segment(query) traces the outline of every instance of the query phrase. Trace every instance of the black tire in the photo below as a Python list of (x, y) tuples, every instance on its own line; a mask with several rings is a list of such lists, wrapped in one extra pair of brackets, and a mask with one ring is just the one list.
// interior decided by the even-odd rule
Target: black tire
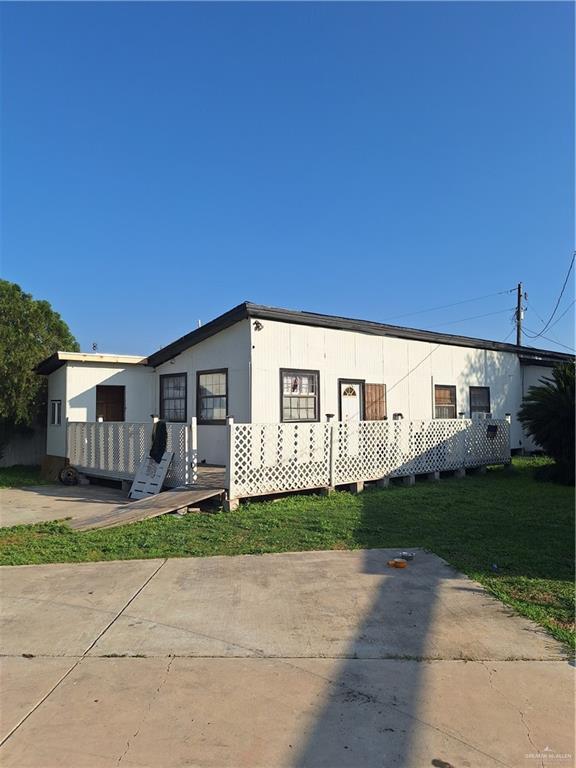
[(61, 483), (65, 485), (70, 486), (78, 484), (79, 478), (77, 470), (74, 467), (68, 466), (62, 469), (59, 474), (59, 479)]

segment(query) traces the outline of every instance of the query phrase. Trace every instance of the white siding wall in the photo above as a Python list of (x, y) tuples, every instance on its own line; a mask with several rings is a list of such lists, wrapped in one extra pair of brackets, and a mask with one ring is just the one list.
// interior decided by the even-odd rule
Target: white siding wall
[[(200, 371), (223, 368), (228, 368), (228, 415), (233, 416), (236, 421), (245, 422), (250, 421), (250, 399), (249, 395), (250, 367), (250, 322), (245, 320), (192, 347), (175, 357), (173, 362), (169, 361), (157, 367), (154, 400), (154, 412), (159, 413), (159, 376), (165, 374), (187, 373), (187, 391), (188, 397), (187, 408), (188, 420), (196, 414), (196, 373)], [(225, 426), (215, 425), (198, 425), (198, 461), (210, 464), (222, 464), (226, 463), (227, 439), (227, 431)]]
[(497, 418), (503, 418), (506, 413), (512, 413), (511, 448), (521, 448), (524, 438), (516, 414), (522, 398), (522, 381), (519, 361), (515, 354), (370, 335), (354, 332), (303, 326), (264, 320), (260, 331), (252, 330), (252, 422), (278, 421), (280, 417), (279, 368), (315, 369), (320, 371), (320, 407), (321, 421), (330, 413), (338, 415), (338, 378), (365, 379), (367, 383), (385, 383), (387, 391), (387, 409), (389, 418), (396, 412), (400, 412), (408, 419), (433, 419), (433, 384), (455, 385), (457, 389), (457, 411), (469, 414), (469, 386), (490, 386), (492, 414)]
[(152, 369), (137, 365), (124, 366), (120, 365), (104, 365), (92, 363), (81, 364), (67, 363), (48, 376), (48, 399), (62, 399), (62, 426), (50, 426), (50, 402), (48, 403), (47, 454), (55, 456), (66, 456), (66, 421), (96, 421), (96, 385), (114, 385), (125, 386), (125, 421), (144, 422), (150, 421), (154, 406), (154, 377)]
[(96, 386), (101, 385), (125, 386), (125, 422), (149, 422), (154, 411), (153, 390), (154, 377), (151, 369), (141, 365), (104, 365), (67, 363), (66, 367), (67, 373), (67, 410), (66, 415), (69, 421), (95, 421), (97, 417), (96, 410)]
[[(47, 423), (46, 454), (52, 456), (65, 456), (66, 448), (66, 366), (62, 366), (52, 373), (48, 378), (48, 406)], [(51, 408), (50, 404), (51, 400), (61, 400), (62, 413), (62, 422), (60, 426), (50, 425), (51, 414)]]

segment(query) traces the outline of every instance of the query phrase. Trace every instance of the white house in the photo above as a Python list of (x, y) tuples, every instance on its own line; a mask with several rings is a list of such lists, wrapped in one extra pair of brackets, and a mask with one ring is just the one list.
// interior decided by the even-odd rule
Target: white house
[(57, 352), (38, 365), (37, 372), (48, 376), (48, 419), (47, 456), (65, 458), (67, 421), (114, 421), (149, 422), (154, 414), (170, 422), (187, 422), (195, 415), (198, 425), (198, 462), (224, 465), (226, 458), (226, 417), (231, 416), (240, 423), (327, 421), (332, 415), (341, 420), (424, 419), (469, 417), (490, 412), (495, 419), (511, 415), (511, 450), (532, 449), (515, 415), (528, 388), (550, 373), (554, 364), (574, 359), (571, 355), (498, 342), (299, 311), (243, 303), (147, 357)]

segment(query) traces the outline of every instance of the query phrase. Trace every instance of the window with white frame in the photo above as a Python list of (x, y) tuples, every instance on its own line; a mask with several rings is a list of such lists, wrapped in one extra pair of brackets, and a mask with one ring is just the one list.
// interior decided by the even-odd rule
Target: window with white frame
[(318, 371), (289, 370), (281, 369), (281, 421), (286, 422), (319, 421), (319, 375)]
[(55, 426), (61, 426), (62, 409), (62, 404), (61, 400), (51, 400), (50, 405), (50, 425)]
[(455, 419), (457, 415), (456, 408), (456, 387), (452, 385), (435, 385), (434, 389), (435, 397), (435, 418), (442, 418)]
[(187, 409), (186, 405), (187, 397), (187, 373), (160, 375), (160, 418), (168, 422), (185, 422), (187, 417)]
[(197, 419), (199, 424), (224, 424), (226, 421), (228, 405), (227, 404), (227, 369), (219, 369), (221, 370), (203, 371), (197, 373)]

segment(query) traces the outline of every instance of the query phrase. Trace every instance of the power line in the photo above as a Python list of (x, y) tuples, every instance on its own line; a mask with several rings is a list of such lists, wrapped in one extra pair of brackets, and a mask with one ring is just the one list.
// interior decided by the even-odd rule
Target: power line
[(457, 324), (468, 321), (482, 318), (495, 315), (502, 314), (506, 313), (514, 309), (514, 307), (510, 307), (505, 309), (480, 315), (465, 318), (458, 320), (445, 323), (437, 324), (438, 327), (449, 325)]
[(432, 308), (426, 309), (391, 317), (384, 320), (383, 322), (386, 322), (402, 318), (426, 313), (456, 306), (481, 300), (492, 297), (511, 293), (517, 289), (513, 288), (513, 289), (501, 291), (494, 293), (456, 302), (450, 304), (438, 306)]
[(574, 305), (576, 303), (576, 299), (575, 298), (568, 306), (562, 314), (549, 326), (549, 330), (555, 326), (568, 312)]
[(572, 258), (559, 296), (557, 300), (553, 310), (548, 320), (545, 324), (541, 331), (531, 338), (536, 338), (543, 335), (543, 333), (547, 330), (555, 315), (560, 303), (564, 293), (576, 256), (576, 251), (572, 254)]
[[(556, 344), (567, 349), (572, 352), (576, 351), (573, 347), (568, 346), (549, 337), (545, 336), (544, 337), (541, 333), (534, 336), (530, 336), (529, 338), (536, 338), (540, 337), (546, 340)], [(532, 334), (534, 332), (532, 331), (531, 331)], [(526, 329), (528, 330), (530, 331), (530, 329)]]
[[(557, 317), (553, 323), (549, 326), (548, 331), (549, 331), (562, 320), (565, 315), (570, 311), (576, 302), (576, 298), (567, 306), (560, 316)], [(536, 338), (541, 335), (541, 331), (534, 331), (533, 334), (527, 333), (525, 334), (530, 338)], [(533, 306), (531, 308), (535, 313), (538, 318), (544, 323), (541, 317)]]

